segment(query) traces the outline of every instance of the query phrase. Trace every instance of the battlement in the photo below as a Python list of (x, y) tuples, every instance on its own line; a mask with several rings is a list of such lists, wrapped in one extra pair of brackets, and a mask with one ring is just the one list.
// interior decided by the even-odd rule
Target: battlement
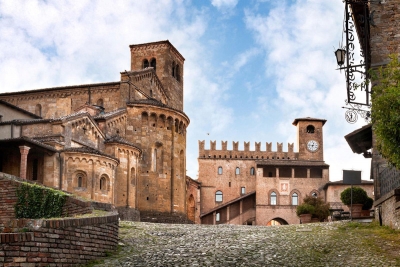
[(199, 158), (228, 158), (251, 159), (297, 159), (298, 153), (294, 152), (294, 143), (288, 143), (288, 148), (287, 152), (283, 152), (283, 143), (277, 143), (277, 151), (272, 151), (272, 142), (266, 142), (266, 151), (261, 151), (261, 142), (255, 142), (255, 150), (250, 150), (250, 142), (244, 142), (244, 150), (239, 150), (239, 142), (232, 141), (233, 149), (231, 150), (227, 150), (227, 141), (221, 141), (221, 150), (216, 150), (216, 141), (210, 141), (210, 149), (205, 149), (205, 140), (199, 142)]

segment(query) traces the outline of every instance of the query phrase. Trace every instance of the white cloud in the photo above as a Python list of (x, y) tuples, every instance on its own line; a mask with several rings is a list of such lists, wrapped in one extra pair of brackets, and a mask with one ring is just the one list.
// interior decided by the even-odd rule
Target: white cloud
[(226, 8), (233, 8), (237, 5), (238, 1), (239, 0), (211, 0), (211, 4), (219, 9)]

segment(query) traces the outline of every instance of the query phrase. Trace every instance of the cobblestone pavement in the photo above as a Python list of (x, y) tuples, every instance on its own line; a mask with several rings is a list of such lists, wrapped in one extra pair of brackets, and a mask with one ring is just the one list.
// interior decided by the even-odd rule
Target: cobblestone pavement
[(121, 244), (119, 252), (115, 255), (106, 259), (103, 263), (94, 266), (200, 266), (343, 266), (399, 266), (400, 262), (399, 249), (395, 249), (395, 254), (390, 256), (374, 245), (368, 245), (368, 237), (362, 236), (350, 230), (338, 230), (342, 222), (279, 226), (270, 227), (221, 225), (217, 226), (197, 225), (162, 224), (130, 222), (120, 222), (120, 228)]

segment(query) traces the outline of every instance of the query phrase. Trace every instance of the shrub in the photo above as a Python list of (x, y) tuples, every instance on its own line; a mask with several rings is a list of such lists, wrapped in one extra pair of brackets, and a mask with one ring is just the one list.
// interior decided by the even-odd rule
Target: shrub
[(22, 183), (18, 187), (16, 192), (17, 194), (17, 202), (15, 206), (15, 210), (16, 218), (25, 218), (34, 219), (43, 218), (60, 217), (62, 214), (62, 210), (64, 205), (66, 201), (67, 196), (64, 192), (44, 187), (36, 184)]
[(370, 210), (372, 208), (374, 200), (372, 198), (368, 197), (367, 198), (367, 199), (362, 208), (362, 210)]
[(299, 216), (303, 214), (313, 214), (315, 211), (315, 207), (309, 204), (305, 203), (302, 204), (297, 206), (296, 211), (297, 216)]
[(320, 220), (318, 221), (323, 221), (325, 219), (330, 215), (329, 208), (329, 204), (325, 203), (323, 199), (319, 197), (307, 196), (303, 199), (304, 204), (305, 203), (311, 205), (314, 207), (314, 211), (312, 214), (314, 218), (318, 218)]
[[(355, 204), (364, 204), (367, 200), (368, 197), (366, 191), (363, 189), (359, 187), (353, 187), (352, 198), (353, 198), (352, 203)], [(351, 187), (347, 188), (341, 193), (340, 198), (343, 203), (343, 204), (348, 205), (352, 204), (351, 203)]]

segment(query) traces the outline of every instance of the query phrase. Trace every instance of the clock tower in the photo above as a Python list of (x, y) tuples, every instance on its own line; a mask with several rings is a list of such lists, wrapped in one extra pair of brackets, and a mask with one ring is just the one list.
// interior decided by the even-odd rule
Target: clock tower
[(327, 120), (307, 117), (305, 118), (299, 118), (294, 120), (293, 125), (297, 127), (297, 147), (299, 152), (298, 157), (299, 160), (304, 160), (323, 161), (323, 127), (326, 121)]

